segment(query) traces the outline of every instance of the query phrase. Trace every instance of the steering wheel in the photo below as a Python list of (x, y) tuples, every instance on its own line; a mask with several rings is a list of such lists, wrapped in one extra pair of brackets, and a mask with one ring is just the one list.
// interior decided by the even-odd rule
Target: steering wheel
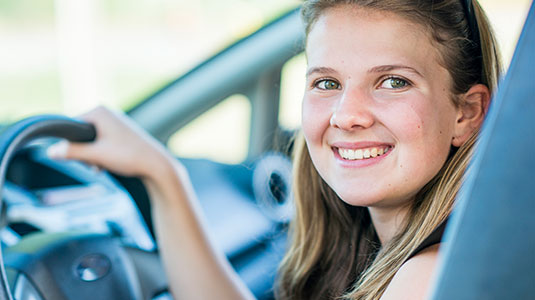
[[(75, 232), (64, 233), (41, 233), (24, 239), (3, 257), (0, 250), (0, 300), (12, 300), (14, 296), (18, 299), (56, 299), (60, 300), (105, 299), (150, 299), (158, 293), (167, 289), (167, 284), (158, 255), (155, 253), (122, 246), (118, 240), (102, 234)], [(0, 137), (0, 208), (3, 204), (2, 193), (9, 164), (17, 151), (36, 138), (45, 137), (55, 137), (77, 142), (88, 142), (96, 139), (96, 131), (93, 125), (57, 115), (42, 115), (24, 119), (7, 128)], [(4, 263), (10, 261), (9, 267)]]

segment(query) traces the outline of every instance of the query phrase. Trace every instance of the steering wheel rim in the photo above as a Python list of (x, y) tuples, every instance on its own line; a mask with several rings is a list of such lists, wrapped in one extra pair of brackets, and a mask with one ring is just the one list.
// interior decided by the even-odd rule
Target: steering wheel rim
[[(28, 251), (19, 252), (11, 247), (3, 254), (0, 248), (0, 300), (12, 300), (17, 290), (10, 290), (6, 267), (13, 269), (31, 280), (35, 278), (34, 289), (45, 299), (85, 299), (124, 299), (150, 299), (167, 291), (168, 286), (163, 267), (157, 252), (147, 251), (123, 244), (107, 235), (88, 232), (73, 233), (72, 239), (66, 231), (64, 235), (44, 232), (49, 242), (39, 248), (33, 243), (30, 251), (39, 251), (27, 259)], [(36, 138), (45, 137), (63, 138), (75, 142), (89, 142), (95, 140), (97, 134), (94, 125), (60, 115), (39, 115), (22, 120), (8, 127), (0, 132), (0, 210), (3, 204), (2, 194), (9, 166), (17, 151)], [(81, 277), (77, 272), (88, 268), (95, 272), (94, 267), (100, 267), (93, 258), (95, 253), (105, 260), (107, 259), (112, 263), (106, 272), (96, 279), (89, 281)], [(61, 253), (61, 258), (48, 269), (42, 267), (50, 263), (51, 253)], [(76, 278), (64, 277), (65, 273), (59, 274), (56, 270), (67, 271), (66, 265)], [(22, 239), (16, 246), (23, 244), (34, 235)], [(37, 260), (39, 273), (34, 273)], [(90, 264), (85, 264), (85, 258), (89, 258)], [(16, 286), (20, 276), (13, 282)], [(76, 267), (76, 273), (71, 267)], [(58, 256), (52, 254), (53, 259)], [(63, 277), (54, 277), (58, 274)]]
[[(0, 209), (3, 205), (3, 200), (2, 193), (9, 164), (17, 151), (32, 140), (42, 137), (51, 137), (64, 138), (71, 141), (78, 142), (88, 142), (93, 141), (96, 137), (96, 130), (93, 125), (60, 115), (41, 115), (28, 118), (20, 121), (10, 126), (4, 131), (0, 137)], [(0, 300), (12, 300), (13, 296), (9, 288), (4, 263), (4, 259), (0, 248)]]

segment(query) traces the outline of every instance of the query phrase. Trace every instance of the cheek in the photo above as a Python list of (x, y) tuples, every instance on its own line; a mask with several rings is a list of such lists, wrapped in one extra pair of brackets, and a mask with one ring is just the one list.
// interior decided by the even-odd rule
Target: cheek
[(448, 108), (429, 105), (417, 105), (421, 103), (430, 103), (424, 100), (416, 103), (405, 103), (398, 105), (390, 111), (390, 115), (388, 127), (393, 131), (394, 136), (398, 139), (400, 156), (397, 166), (402, 167), (415, 178), (419, 178), (422, 182), (426, 182), (432, 178), (440, 169), (445, 161), (450, 151), (452, 129), (451, 122), (454, 122), (454, 118)]
[(331, 115), (331, 110), (327, 103), (321, 103), (321, 101), (314, 101), (313, 99), (309, 99), (305, 97), (303, 101), (302, 108), (302, 129), (307, 143), (321, 143), (323, 135), (326, 130), (329, 126), (330, 119)]
[(387, 127), (394, 131), (395, 135), (400, 139), (400, 142), (410, 142), (417, 143), (418, 141), (426, 144), (439, 142), (442, 147), (446, 140), (448, 145), (453, 134), (453, 124), (455, 121), (455, 111), (452, 104), (440, 105), (442, 101), (449, 101), (446, 99), (439, 99), (436, 101), (432, 101), (428, 98), (424, 97), (418, 97), (409, 102), (402, 102), (385, 109), (389, 110), (385, 112)]
[(388, 107), (383, 114), (385, 117), (384, 122), (387, 128), (392, 131), (393, 135), (397, 138), (399, 143), (410, 143), (421, 140), (425, 133), (426, 127), (430, 122), (430, 114), (424, 107), (420, 107), (409, 103), (398, 103), (397, 105)]

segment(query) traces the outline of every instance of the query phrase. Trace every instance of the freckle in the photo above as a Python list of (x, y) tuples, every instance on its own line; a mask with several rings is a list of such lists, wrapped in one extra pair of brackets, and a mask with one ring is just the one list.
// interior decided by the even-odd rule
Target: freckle
[(400, 163), (400, 168), (402, 168), (403, 167)]
[(440, 134), (442, 134), (442, 131), (440, 131)]

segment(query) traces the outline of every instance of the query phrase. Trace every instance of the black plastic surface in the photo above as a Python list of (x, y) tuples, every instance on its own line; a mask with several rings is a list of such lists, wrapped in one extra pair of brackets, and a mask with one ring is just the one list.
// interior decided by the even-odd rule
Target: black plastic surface
[[(85, 300), (100, 299), (104, 300), (121, 299), (141, 299), (141, 293), (134, 267), (124, 250), (116, 240), (106, 236), (94, 234), (84, 234), (78, 233), (60, 233), (50, 234), (38, 233), (27, 237), (15, 246), (6, 250), (5, 256), (6, 266), (24, 273), (34, 284), (45, 299), (70, 300), (74, 299)], [(111, 268), (102, 278), (92, 281), (84, 281), (78, 276), (77, 267), (85, 256), (96, 254), (106, 257), (111, 263)]]

